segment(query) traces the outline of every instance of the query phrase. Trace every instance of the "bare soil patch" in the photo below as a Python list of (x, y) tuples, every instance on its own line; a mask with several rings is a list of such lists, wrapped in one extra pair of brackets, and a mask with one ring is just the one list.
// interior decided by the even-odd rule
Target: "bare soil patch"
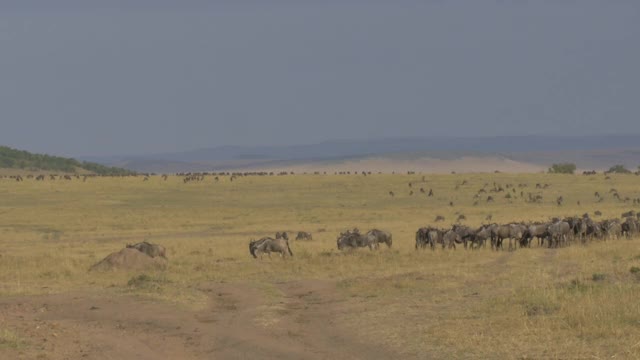
[(265, 295), (265, 291), (249, 285), (207, 284), (201, 286), (201, 290), (210, 294), (211, 304), (206, 310), (194, 312), (132, 296), (106, 296), (94, 293), (81, 293), (7, 298), (0, 300), (0, 327), (8, 329), (20, 339), (20, 346), (0, 348), (0, 358), (33, 359), (219, 359), (246, 359), (250, 358), (273, 359), (387, 359), (398, 355), (372, 341), (340, 328), (335, 320), (344, 312), (349, 311), (349, 305), (336, 290), (334, 283), (314, 280), (279, 283)]

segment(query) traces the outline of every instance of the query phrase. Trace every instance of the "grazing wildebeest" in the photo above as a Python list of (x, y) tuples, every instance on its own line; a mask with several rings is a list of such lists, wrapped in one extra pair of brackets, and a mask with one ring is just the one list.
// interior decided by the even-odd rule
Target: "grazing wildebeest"
[(392, 245), (392, 237), (391, 233), (377, 229), (373, 229), (368, 232), (364, 235), (368, 238), (367, 243), (371, 243), (376, 249), (379, 248), (379, 244), (384, 243), (390, 248)]
[(392, 197), (394, 197), (394, 195), (395, 195), (393, 191), (389, 191), (389, 195)]
[(440, 215), (438, 215), (436, 216), (434, 221), (436, 222), (445, 221), (445, 217)]
[(277, 239), (282, 239), (289, 240), (288, 235), (286, 231), (282, 231), (284, 232), (276, 232), (275, 237)]
[(601, 216), (602, 214), (602, 212), (598, 210), (597, 209), (594, 213), (595, 216)]
[(301, 231), (297, 233), (296, 240), (312, 240), (312, 234), (308, 232), (305, 232)]
[(434, 194), (432, 189), (429, 189), (428, 196), (428, 197), (432, 197)]
[(483, 225), (474, 232), (473, 236), (472, 241), (478, 245), (478, 247), (485, 247), (486, 245), (487, 240), (491, 241), (491, 229), (490, 225)]
[(158, 256), (166, 258), (166, 250), (162, 245), (152, 244), (146, 241), (144, 241), (133, 245), (129, 244), (126, 245), (127, 248), (133, 248), (141, 252), (146, 254), (151, 257), (154, 258)]
[(371, 251), (374, 247), (373, 239), (365, 235), (359, 233), (359, 231), (347, 231), (340, 234), (337, 239), (337, 247), (339, 250), (348, 249), (354, 249), (360, 247), (368, 247)]
[(463, 220), (466, 220), (466, 216), (462, 214), (461, 214), (457, 217), (457, 221), (459, 222)]
[(631, 210), (629, 211), (621, 214), (622, 219), (623, 218), (632, 217), (636, 216), (636, 212), (634, 210)]
[(283, 238), (278, 239), (274, 239), (269, 237), (265, 237), (258, 240), (250, 240), (249, 246), (250, 254), (255, 258), (262, 255), (263, 253), (267, 253), (270, 258), (270, 253), (275, 252), (280, 253), (281, 257), (284, 257), (287, 253), (291, 256), (294, 256), (289, 246), (288, 240)]
[[(457, 233), (460, 237), (460, 240), (464, 245), (465, 250), (467, 248), (467, 244), (470, 240), (472, 243), (471, 248), (473, 249), (475, 243), (476, 245), (477, 241), (476, 243), (476, 237), (475, 236), (476, 234), (474, 230), (467, 226), (461, 225), (455, 224), (457, 225), (453, 225), (452, 230)], [(478, 248), (480, 244), (478, 242), (478, 246)]]

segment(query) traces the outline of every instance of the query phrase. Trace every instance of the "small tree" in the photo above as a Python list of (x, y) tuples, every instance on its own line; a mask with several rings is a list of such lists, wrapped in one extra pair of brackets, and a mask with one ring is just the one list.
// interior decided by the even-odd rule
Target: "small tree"
[(554, 174), (574, 174), (574, 173), (576, 169), (576, 165), (572, 163), (555, 163), (549, 168), (548, 172)]
[(610, 173), (615, 173), (628, 174), (632, 172), (623, 166), (625, 165), (618, 164), (613, 166), (607, 171)]

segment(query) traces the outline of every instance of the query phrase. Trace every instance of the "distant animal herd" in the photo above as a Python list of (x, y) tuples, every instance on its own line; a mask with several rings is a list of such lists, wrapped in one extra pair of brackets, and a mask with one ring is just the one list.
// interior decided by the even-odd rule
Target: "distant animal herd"
[[(456, 224), (449, 228), (438, 228), (431, 226), (422, 227), (417, 230), (415, 236), (415, 250), (426, 249), (435, 250), (437, 246), (446, 249), (456, 249), (456, 245), (461, 245), (466, 249), (475, 249), (486, 248), (488, 244), (492, 250), (505, 250), (504, 242), (508, 240), (508, 249), (529, 248), (537, 241), (536, 247), (558, 248), (577, 243), (585, 244), (597, 240), (613, 240), (621, 238), (630, 238), (640, 232), (640, 214), (632, 210), (622, 214), (620, 218), (595, 221), (586, 213), (581, 217), (554, 218), (546, 222), (525, 222), (502, 224), (492, 223), (474, 227)], [(338, 250), (353, 250), (359, 248), (379, 249), (382, 243), (391, 249), (393, 242), (393, 238), (391, 232), (375, 229), (362, 233), (355, 228), (340, 233), (337, 237), (336, 244)], [(275, 238), (267, 237), (249, 241), (249, 252), (255, 259), (265, 254), (277, 253), (282, 256), (293, 256), (287, 232), (277, 232)], [(299, 232), (295, 240), (312, 240), (312, 235), (307, 232)]]

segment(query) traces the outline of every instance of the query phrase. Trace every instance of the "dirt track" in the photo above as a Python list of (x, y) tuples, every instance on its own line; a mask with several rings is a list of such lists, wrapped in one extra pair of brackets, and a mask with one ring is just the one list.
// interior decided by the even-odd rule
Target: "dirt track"
[(89, 293), (7, 298), (0, 300), (0, 326), (15, 333), (26, 342), (16, 348), (0, 346), (0, 358), (81, 359), (327, 359), (387, 359), (399, 357), (372, 339), (361, 338), (356, 334), (341, 328), (334, 322), (342, 313), (350, 311), (350, 307), (335, 289), (335, 283), (309, 280), (275, 284), (274, 296), (265, 296), (264, 292), (248, 286), (221, 284), (203, 284), (200, 289), (210, 294), (211, 304), (208, 309), (198, 312), (185, 311), (166, 304), (159, 304), (129, 296), (106, 297)]

